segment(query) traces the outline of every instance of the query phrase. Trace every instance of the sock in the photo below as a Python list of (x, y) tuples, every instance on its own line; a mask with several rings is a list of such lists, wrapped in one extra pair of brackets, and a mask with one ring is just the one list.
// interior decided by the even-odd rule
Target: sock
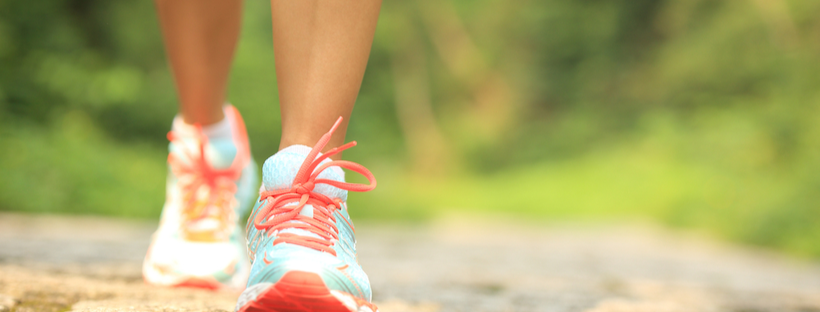
[[(263, 166), (263, 187), (267, 190), (274, 190), (289, 189), (299, 169), (312, 148), (304, 145), (293, 145), (281, 150), (266, 160)], [(334, 198), (339, 198), (346, 202), (347, 198), (347, 191), (325, 184), (319, 184), (313, 189), (318, 193)], [(330, 179), (345, 182), (344, 172), (339, 166), (333, 166), (324, 170), (317, 178)], [(330, 159), (325, 159), (322, 163), (330, 162)], [(323, 154), (320, 153), (317, 157)]]
[[(208, 143), (205, 147), (205, 157), (209, 164), (218, 169), (222, 169), (230, 167), (237, 152), (236, 146), (233, 141), (233, 121), (228, 117), (227, 111), (224, 119), (218, 122), (201, 128), (203, 133), (208, 139)], [(182, 117), (178, 115), (174, 119), (172, 125), (172, 131), (181, 139), (181, 143), (187, 145), (194, 150), (198, 150), (199, 138), (196, 126), (185, 123)], [(171, 150), (175, 149), (172, 143)]]
[[(218, 122), (207, 126), (202, 126), (202, 131), (209, 140), (227, 139), (232, 140), (232, 129), (233, 125), (231, 120), (227, 116)], [(193, 137), (197, 135), (197, 130), (195, 126), (186, 123), (181, 116), (175, 116), (172, 126), (172, 130), (182, 136), (191, 136)]]

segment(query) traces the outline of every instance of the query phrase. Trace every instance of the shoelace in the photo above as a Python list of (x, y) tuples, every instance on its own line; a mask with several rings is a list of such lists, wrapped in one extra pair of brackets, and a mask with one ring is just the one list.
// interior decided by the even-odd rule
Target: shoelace
[[(313, 191), (316, 184), (325, 184), (349, 191), (363, 192), (373, 190), (376, 186), (376, 180), (370, 171), (360, 164), (342, 160), (334, 160), (321, 164), (323, 160), (356, 145), (354, 141), (332, 149), (318, 158), (316, 157), (329, 141), (333, 133), (342, 121), (342, 117), (339, 117), (328, 133), (324, 135), (312, 149), (301, 166), (294, 179), (290, 189), (261, 192), (260, 196), (265, 202), (254, 220), (254, 227), (259, 230), (267, 230), (268, 235), (277, 235), (272, 244), (289, 243), (327, 252), (335, 256), (336, 252), (332, 247), (338, 239), (338, 229), (335, 224), (336, 218), (333, 212), (338, 209), (342, 209), (340, 198), (331, 198), (327, 196)], [(333, 166), (337, 166), (356, 172), (366, 177), (369, 184), (362, 184), (348, 183), (327, 179), (317, 179), (318, 175), (326, 169)], [(316, 234), (320, 238), (290, 233), (280, 233), (286, 229), (301, 229)], [(313, 205), (313, 217), (299, 215), (304, 205)]]
[[(234, 122), (239, 123), (239, 127), (234, 128), (234, 142), (237, 146), (237, 153), (230, 167), (223, 169), (215, 169), (205, 160), (205, 148), (208, 140), (199, 124), (195, 125), (199, 141), (198, 152), (185, 147), (181, 144), (181, 150), (176, 152), (181, 154), (170, 153), (168, 157), (169, 166), (176, 177), (184, 195), (183, 214), (189, 222), (198, 220), (208, 217), (208, 207), (218, 207), (220, 216), (225, 220), (232, 212), (229, 204), (237, 190), (236, 182), (240, 177), (243, 169), (250, 160), (249, 147), (242, 145), (247, 143), (247, 134), (244, 130), (244, 124), (241, 118), (234, 118)], [(203, 186), (207, 186), (208, 190), (206, 201), (201, 206), (196, 203)], [(167, 136), (171, 142), (181, 138), (172, 131)], [(237, 116), (237, 112), (232, 112), (226, 118)]]

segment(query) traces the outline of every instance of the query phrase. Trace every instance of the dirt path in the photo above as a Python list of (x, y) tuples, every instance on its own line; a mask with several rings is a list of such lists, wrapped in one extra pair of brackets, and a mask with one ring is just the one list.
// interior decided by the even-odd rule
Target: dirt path
[[(644, 226), (535, 228), (474, 221), (468, 222), (441, 221), (425, 226), (358, 224), (360, 261), (372, 279), (375, 300), (383, 312), (422, 311), (578, 311), (592, 312), (643, 311), (651, 312), (704, 311), (736, 312), (789, 311), (820, 311), (820, 265), (798, 262), (767, 253), (729, 246), (697, 238), (677, 236)], [(36, 216), (0, 214), (0, 311), (231, 311), (238, 294), (150, 287), (142, 283), (139, 268), (154, 224), (103, 218)]]

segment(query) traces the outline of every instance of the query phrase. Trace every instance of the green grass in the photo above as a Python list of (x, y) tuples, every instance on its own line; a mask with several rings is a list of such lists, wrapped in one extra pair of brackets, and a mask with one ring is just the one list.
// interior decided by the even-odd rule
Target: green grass
[(101, 135), (88, 117), (78, 112), (69, 112), (51, 128), (3, 120), (3, 125), (0, 129), (0, 172), (4, 172), (0, 184), (0, 209), (32, 212), (57, 213), (101, 214), (128, 217), (154, 218), (158, 216), (163, 200), (165, 168), (163, 151), (157, 150), (146, 145), (117, 143)]
[[(589, 219), (608, 221), (631, 219), (653, 220), (670, 226), (702, 229), (727, 239), (779, 249), (799, 256), (820, 257), (820, 231), (814, 226), (820, 218), (814, 195), (820, 180), (811, 173), (811, 162), (785, 166), (774, 163), (764, 146), (768, 139), (740, 122), (733, 125), (732, 118), (724, 116), (721, 122), (706, 122), (702, 129), (682, 128), (659, 115), (650, 118), (645, 133), (601, 144), (577, 156), (519, 165), (491, 173), (463, 170), (458, 174), (433, 176), (416, 174), (395, 162), (367, 164), (378, 177), (379, 187), (369, 194), (350, 194), (355, 218), (423, 221), (444, 214), (500, 214), (541, 222)], [(0, 126), (0, 171), (4, 172), (0, 185), (0, 209), (42, 213), (96, 214), (140, 218), (157, 218), (164, 198), (166, 152), (153, 145), (116, 141), (105, 136), (84, 113), (74, 111), (64, 114), (49, 127), (9, 121)], [(351, 173), (351, 181), (364, 182)]]
[[(381, 175), (375, 170), (381, 186), (371, 195), (353, 194), (353, 199), (361, 208), (357, 213), (362, 217), (377, 216), (435, 216), (442, 213), (471, 214), (477, 213), (504, 214), (524, 219), (546, 222), (586, 219), (600, 221), (643, 219), (662, 223), (674, 227), (704, 230), (725, 239), (782, 250), (795, 255), (813, 258), (820, 257), (820, 229), (815, 226), (820, 220), (820, 208), (816, 203), (816, 193), (820, 182), (812, 161), (800, 162), (798, 156), (789, 164), (779, 164), (765, 147), (772, 139), (748, 127), (732, 123), (731, 117), (719, 122), (711, 122), (699, 129), (674, 127), (665, 122), (654, 122), (644, 134), (603, 145), (576, 157), (524, 165), (490, 174), (472, 173), (433, 178), (387, 170)], [(658, 121), (666, 120), (664, 116), (653, 116)]]

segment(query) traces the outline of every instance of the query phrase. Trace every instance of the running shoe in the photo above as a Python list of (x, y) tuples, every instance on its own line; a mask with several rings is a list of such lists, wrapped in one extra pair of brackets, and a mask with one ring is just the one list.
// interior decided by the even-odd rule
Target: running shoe
[(146, 283), (163, 286), (184, 286), (217, 289), (227, 288), (240, 290), (244, 288), (250, 269), (240, 218), (252, 204), (257, 190), (257, 167), (251, 156), (245, 125), (237, 110), (231, 105), (225, 107), (225, 115), (231, 123), (232, 138), (209, 140), (198, 125), (192, 134), (169, 132), (168, 137), (170, 141), (168, 161), (169, 171), (166, 190), (166, 199), (161, 216), (159, 228), (154, 234), (143, 264), (143, 273)]
[[(263, 186), (246, 228), (249, 254), (252, 264), (250, 276), (247, 287), (238, 300), (236, 311), (307, 311), (374, 312), (379, 310), (371, 302), (371, 290), (369, 280), (357, 261), (355, 243), (354, 228), (349, 216), (346, 200), (348, 191), (369, 191), (376, 187), (376, 182), (371, 172), (359, 164), (347, 161), (328, 159), (332, 156), (357, 144), (353, 142), (332, 149), (324, 154), (320, 153), (341, 121), (341, 116), (333, 126), (312, 149), (308, 146), (296, 145), (284, 149), (269, 158), (263, 166)], [(342, 168), (361, 174), (367, 178), (369, 185), (345, 183)]]

